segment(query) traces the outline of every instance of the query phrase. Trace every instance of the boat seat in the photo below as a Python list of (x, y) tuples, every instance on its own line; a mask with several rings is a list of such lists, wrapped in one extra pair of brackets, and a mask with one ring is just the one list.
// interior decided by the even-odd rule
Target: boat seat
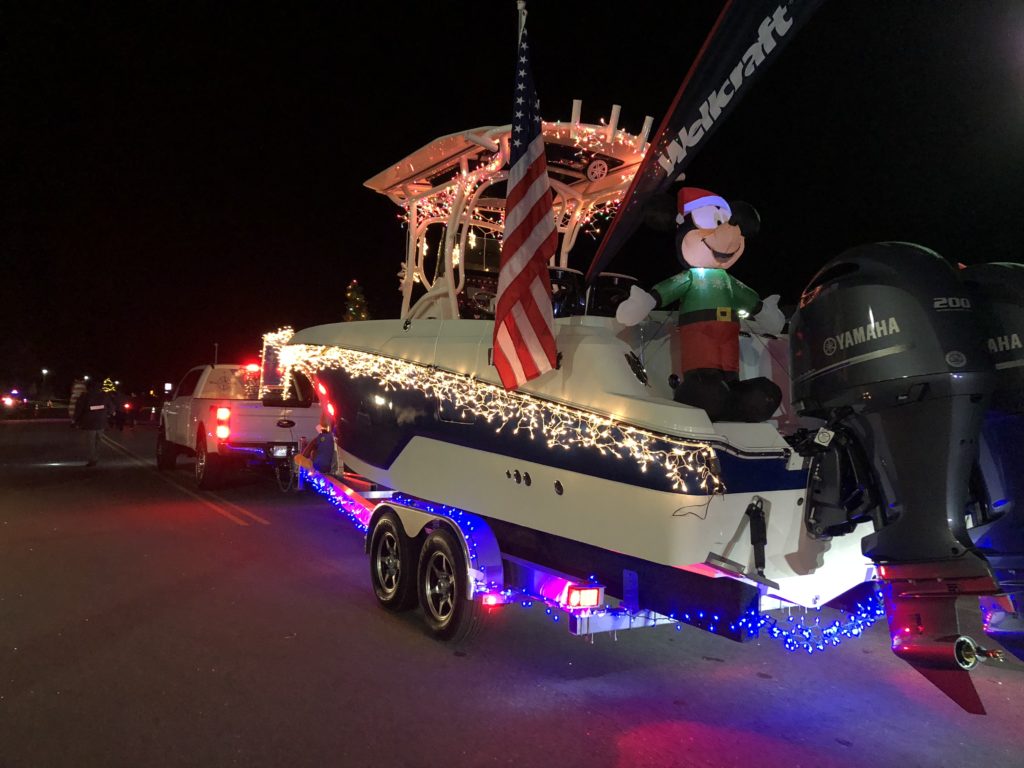
[[(498, 273), (479, 270), (467, 270), (464, 286), (458, 297), (459, 314), (462, 319), (493, 319), (495, 314), (498, 279)], [(577, 270), (567, 268), (551, 267), (549, 272), (552, 294), (553, 316), (558, 318), (584, 314), (585, 302), (583, 287), (583, 274)]]
[(638, 282), (636, 278), (628, 275), (606, 272), (601, 272), (587, 292), (586, 301), (586, 315), (613, 317), (619, 304), (629, 297), (630, 288)]
[(584, 276), (580, 271), (574, 269), (558, 267), (550, 267), (549, 272), (552, 294), (553, 313), (556, 318), (568, 317), (583, 314), (585, 309), (585, 302), (583, 286)]
[(431, 288), (415, 302), (408, 314), (408, 319), (453, 319), (453, 313), (450, 298), (448, 280), (443, 276), (439, 276)]
[(496, 272), (466, 269), (465, 284), (458, 297), (459, 316), (464, 319), (493, 319), (495, 314), (498, 277)]

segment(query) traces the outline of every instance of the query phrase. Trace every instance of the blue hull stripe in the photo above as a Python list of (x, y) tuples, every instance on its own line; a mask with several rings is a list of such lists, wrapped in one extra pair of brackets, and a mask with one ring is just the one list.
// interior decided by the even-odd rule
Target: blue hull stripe
[[(526, 432), (514, 433), (511, 429), (497, 430), (497, 425), (467, 414), (447, 412), (445, 406), (415, 390), (385, 390), (368, 377), (352, 378), (342, 371), (331, 370), (317, 373), (328, 389), (335, 407), (340, 443), (351, 453), (369, 464), (388, 470), (414, 437), (425, 437), (476, 450), (484, 451), (654, 490), (674, 492), (672, 480), (657, 467), (649, 466), (646, 472), (632, 460), (584, 448), (573, 450), (550, 448), (542, 439), (534, 439)], [(723, 450), (715, 450), (727, 493), (749, 493), (806, 488), (806, 471), (787, 471), (785, 459), (780, 457), (760, 458), (737, 456)], [(702, 495), (698, 474), (686, 475), (687, 493)]]

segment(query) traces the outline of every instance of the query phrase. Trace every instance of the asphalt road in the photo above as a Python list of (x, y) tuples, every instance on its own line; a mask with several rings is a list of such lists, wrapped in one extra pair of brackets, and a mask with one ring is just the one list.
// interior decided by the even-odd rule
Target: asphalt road
[(974, 679), (990, 714), (968, 716), (891, 653), (883, 627), (815, 656), (792, 654), (770, 639), (739, 645), (692, 628), (662, 627), (597, 637), (593, 644), (573, 637), (536, 607), (505, 606), (490, 615), (484, 631), (468, 646), (456, 648), (428, 639), (416, 613), (393, 616), (376, 607), (361, 534), (313, 493), (281, 493), (271, 477), (254, 475), (214, 494), (194, 491), (187, 460), (172, 474), (154, 470), (152, 427), (107, 435), (97, 468), (83, 467), (81, 436), (62, 422), (0, 422), (0, 766), (491, 766), (859, 766), (1024, 766), (1024, 666), (1013, 662), (979, 668)]

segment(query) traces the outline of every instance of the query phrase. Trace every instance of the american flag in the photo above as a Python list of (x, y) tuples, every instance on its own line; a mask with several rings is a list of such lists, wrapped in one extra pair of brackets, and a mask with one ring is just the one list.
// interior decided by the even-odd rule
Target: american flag
[(507, 189), (506, 216), (498, 284), (493, 344), (495, 364), (504, 388), (513, 389), (556, 367), (556, 359), (551, 292), (548, 265), (556, 250), (557, 238), (541, 126), (539, 106), (530, 67), (528, 38), (525, 26), (525, 10), (521, 10), (521, 27), (515, 81), (515, 92), (510, 150), (510, 167)]

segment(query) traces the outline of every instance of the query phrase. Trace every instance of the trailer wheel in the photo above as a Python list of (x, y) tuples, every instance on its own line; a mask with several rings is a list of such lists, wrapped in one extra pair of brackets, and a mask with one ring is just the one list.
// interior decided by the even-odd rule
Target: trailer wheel
[(176, 464), (177, 452), (176, 447), (166, 439), (165, 430), (162, 426), (158, 431), (156, 447), (156, 464), (159, 471), (174, 470)]
[(416, 604), (415, 575), (415, 552), (413, 540), (406, 536), (396, 515), (392, 512), (384, 512), (375, 524), (370, 539), (370, 577), (377, 600), (384, 609), (397, 612), (410, 609)]
[(197, 438), (196, 446), (195, 475), (197, 484), (200, 489), (209, 490), (216, 488), (221, 484), (223, 477), (223, 469), (220, 456), (208, 454), (205, 436), (201, 434)]
[(437, 640), (457, 642), (468, 639), (479, 627), (479, 605), (467, 595), (466, 581), (467, 567), (463, 553), (453, 535), (442, 527), (431, 533), (424, 542), (420, 555), (417, 580), (419, 601), (429, 631)]

